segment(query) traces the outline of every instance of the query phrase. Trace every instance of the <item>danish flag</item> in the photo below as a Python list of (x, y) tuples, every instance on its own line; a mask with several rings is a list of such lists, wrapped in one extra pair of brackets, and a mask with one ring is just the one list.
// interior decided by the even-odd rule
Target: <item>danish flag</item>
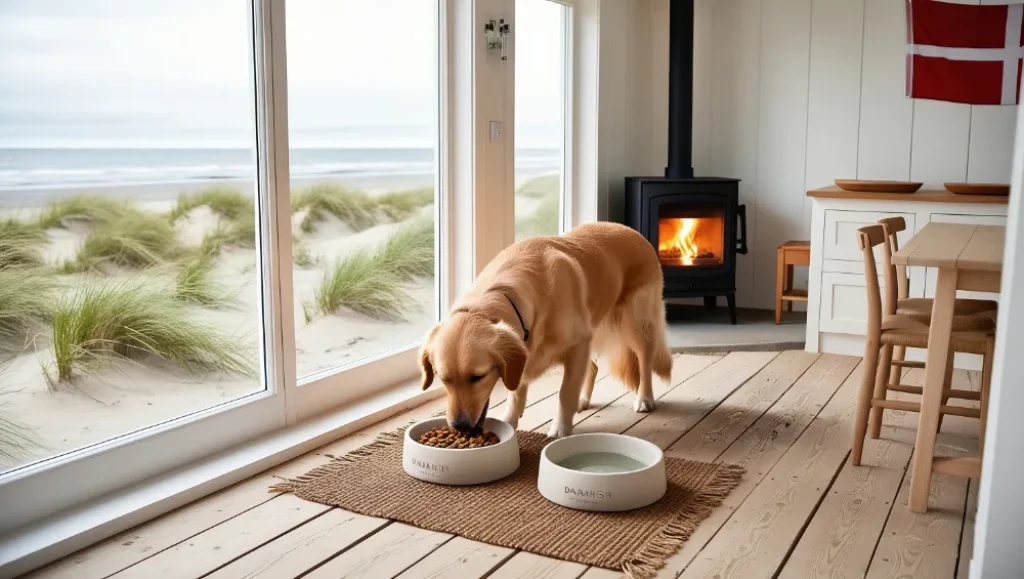
[(952, 2), (936, 0), (905, 0), (907, 25), (906, 92), (908, 97), (970, 104), (1015, 105), (1019, 102), (1022, 61), (1024, 57), (1024, 3), (995, 0), (982, 0), (983, 5)]

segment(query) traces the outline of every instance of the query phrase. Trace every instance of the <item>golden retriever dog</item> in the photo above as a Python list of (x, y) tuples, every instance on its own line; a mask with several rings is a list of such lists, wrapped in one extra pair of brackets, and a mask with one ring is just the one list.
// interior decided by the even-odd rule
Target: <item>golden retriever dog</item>
[(507, 247), (485, 267), (468, 291), (455, 304), (448, 319), (431, 328), (420, 351), (423, 390), (438, 378), (446, 390), (448, 424), (465, 433), (481, 428), (494, 387), (500, 378), (510, 393), (503, 420), (516, 427), (526, 405), (528, 384), (557, 364), (564, 369), (559, 395), (559, 409), (548, 432), (551, 438), (571, 435), (575, 411), (588, 407), (597, 373), (596, 356), (603, 354), (611, 358), (611, 372), (636, 394), (634, 411), (653, 411), (652, 373), (668, 381), (673, 363), (666, 341), (663, 277), (657, 252), (643, 236), (623, 225), (602, 222), (582, 225), (561, 236), (531, 238)]

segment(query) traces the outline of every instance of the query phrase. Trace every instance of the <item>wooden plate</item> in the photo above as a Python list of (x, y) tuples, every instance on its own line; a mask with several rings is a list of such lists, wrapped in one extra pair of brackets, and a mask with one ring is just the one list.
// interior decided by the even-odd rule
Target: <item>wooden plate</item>
[(839, 188), (847, 191), (860, 192), (906, 193), (907, 194), (916, 192), (922, 187), (923, 183), (919, 182), (897, 181), (850, 180), (836, 179), (835, 183)]
[(944, 183), (944, 187), (949, 191), (956, 194), (965, 195), (1009, 196), (1010, 191), (1010, 184), (986, 183)]

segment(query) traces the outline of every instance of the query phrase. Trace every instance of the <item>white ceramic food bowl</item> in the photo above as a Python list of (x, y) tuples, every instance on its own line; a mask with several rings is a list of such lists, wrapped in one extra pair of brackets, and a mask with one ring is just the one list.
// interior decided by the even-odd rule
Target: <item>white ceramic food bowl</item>
[(418, 442), (419, 437), (427, 431), (446, 425), (446, 419), (442, 417), (420, 422), (406, 429), (403, 446), (403, 469), (412, 477), (429, 482), (450, 485), (471, 485), (491, 482), (505, 477), (516, 471), (520, 464), (519, 449), (514, 429), (507, 423), (491, 417), (485, 419), (484, 428), (496, 434), (501, 442), (492, 446), (469, 449), (451, 449), (426, 446)]
[[(665, 494), (667, 486), (663, 452), (654, 444), (634, 437), (605, 433), (588, 433), (568, 437), (554, 441), (542, 450), (539, 468), (538, 489), (545, 498), (562, 506), (589, 511), (622, 511), (644, 507), (658, 500)], [(591, 453), (609, 453), (628, 457), (636, 462), (636, 469), (620, 472), (590, 472), (568, 468), (558, 464), (572, 457)]]

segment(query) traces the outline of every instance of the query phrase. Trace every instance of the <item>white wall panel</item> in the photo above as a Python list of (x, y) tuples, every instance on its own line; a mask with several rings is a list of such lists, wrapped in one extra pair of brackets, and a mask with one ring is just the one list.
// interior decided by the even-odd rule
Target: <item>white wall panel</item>
[[(756, 214), (757, 192), (759, 100), (761, 0), (715, 0), (712, 18), (712, 62), (711, 81), (712, 89), (711, 110), (703, 113), (710, 115), (713, 130), (711, 138), (711, 173), (717, 176), (740, 178), (740, 200), (747, 205), (748, 221), (748, 234), (752, 240), (757, 233), (754, 218)], [(754, 299), (754, 269), (752, 256), (739, 256), (737, 271), (737, 304), (742, 307), (752, 307)]]
[[(812, 5), (810, 61), (807, 124), (807, 148), (805, 190), (831, 185), (836, 178), (855, 178), (857, 174), (858, 138), (860, 120), (861, 74), (865, 0), (814, 0)], [(810, 230), (811, 204), (807, 197), (804, 204), (804, 239)]]
[(924, 182), (927, 187), (942, 187), (944, 182), (964, 182), (967, 178), (967, 170), (971, 109), (971, 105), (923, 100), (915, 100), (914, 105), (910, 175), (911, 180)]
[(968, 173), (968, 182), (991, 182), (1006, 183), (1010, 182), (1014, 133), (1016, 124), (1017, 108), (1010, 106), (974, 106), (972, 109), (970, 135)]
[(866, 0), (864, 15), (864, 36), (859, 139), (858, 147), (859, 155), (857, 179), (909, 179), (913, 112), (914, 102), (905, 97), (905, 23), (902, 2), (891, 0)]

